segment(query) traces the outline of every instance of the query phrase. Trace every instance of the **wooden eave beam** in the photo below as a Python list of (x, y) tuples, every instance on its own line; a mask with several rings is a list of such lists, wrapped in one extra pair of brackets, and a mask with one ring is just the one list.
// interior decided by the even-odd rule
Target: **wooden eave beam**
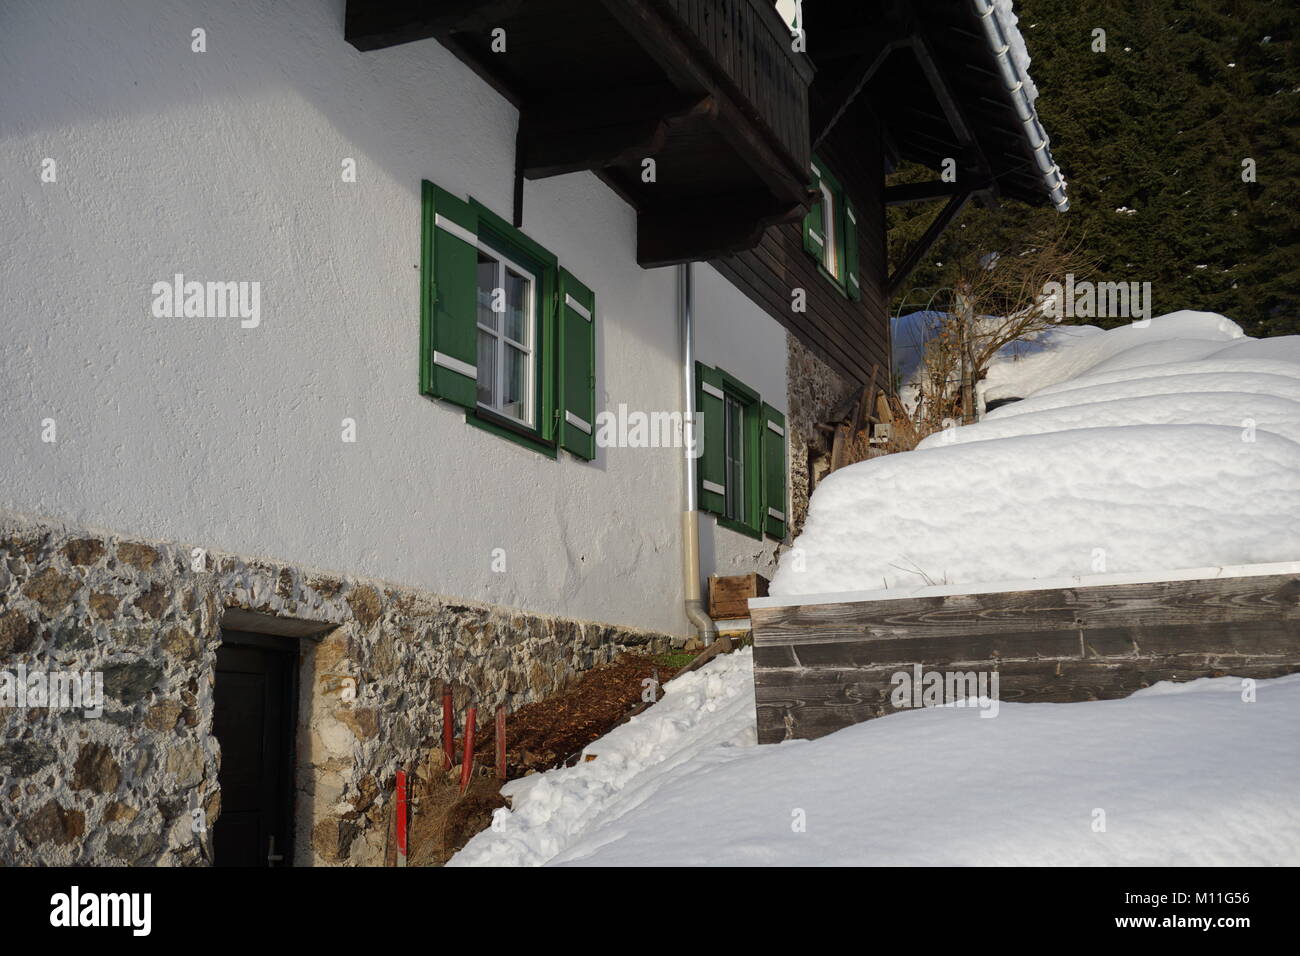
[(556, 102), (524, 106), (522, 113), (521, 147), (523, 173), (530, 180), (585, 170), (594, 170), (650, 155), (661, 149), (669, 129), (676, 124), (711, 115), (717, 109), (713, 97), (703, 97), (692, 102), (680, 94), (666, 95), (662, 90), (648, 94), (621, 90), (602, 94), (583, 104), (575, 104), (568, 98)]
[(826, 100), (822, 119), (814, 122), (811, 148), (815, 152), (851, 105), (893, 52), (906, 44), (903, 38), (885, 35), (877, 36), (867, 52), (860, 56)]
[(970, 191), (962, 191), (950, 197), (948, 201), (916, 244), (907, 254), (896, 270), (887, 280), (886, 295), (891, 298), (901, 285), (916, 268), (933, 245), (964, 207), (972, 196)]
[(669, 203), (659, 203), (640, 211), (637, 222), (637, 259), (640, 266), (647, 268), (726, 257), (753, 248), (770, 226), (799, 219), (805, 212), (803, 204), (774, 205), (772, 197), (764, 192), (746, 196), (723, 196), (713, 200), (695, 198)]
[(454, 30), (480, 29), (498, 23), (516, 13), (523, 0), (442, 0), (436, 4), (418, 0), (347, 0), (345, 15), (345, 40), (360, 51), (370, 51), (434, 37), (442, 37)]
[[(963, 153), (963, 164), (974, 168), (981, 179), (994, 180), (991, 167), (957, 99), (937, 64), (927, 41), (920, 32), (915, 32), (909, 38), (908, 42), (918, 63), (928, 82)], [(996, 204), (996, 192), (986, 188), (978, 193), (981, 203), (985, 205)]]
[(936, 181), (895, 185), (886, 187), (884, 191), (884, 200), (886, 207), (949, 198), (964, 191), (975, 192), (991, 188), (991, 181), (980, 180), (970, 173), (961, 171), (956, 182)]

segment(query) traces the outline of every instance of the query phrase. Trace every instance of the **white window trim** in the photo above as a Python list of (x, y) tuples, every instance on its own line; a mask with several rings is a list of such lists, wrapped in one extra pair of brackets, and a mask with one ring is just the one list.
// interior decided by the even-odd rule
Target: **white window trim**
[[(745, 469), (748, 463), (746, 456), (746, 412), (750, 404), (731, 393), (724, 396), (724, 497), (723, 516), (730, 520), (745, 524), (749, 505), (746, 495)], [(737, 425), (738, 456), (730, 456), (732, 434), (727, 431), (726, 424), (729, 418)], [(732, 492), (732, 500), (737, 507), (738, 515), (727, 514), (726, 492)], [(738, 484), (733, 490), (733, 480)]]
[(823, 267), (833, 276), (838, 279), (838, 238), (835, 225), (836, 210), (834, 193), (823, 180), (819, 180), (818, 186), (822, 195), (823, 221), (825, 236), (825, 240), (823, 244)]
[(480, 401), (476, 405), (528, 428), (535, 428), (536, 350), (534, 345), (536, 317), (537, 278), (533, 272), (521, 266), (495, 248), (475, 238), (474, 246), (497, 262), (496, 288), (504, 289), (505, 269), (509, 269), (528, 279), (528, 289), (525, 328), (528, 341), (523, 344), (507, 336), (503, 327), (505, 311), (498, 313), (500, 329), (493, 329), (476, 320), (476, 328), (494, 336), (497, 340), (496, 373), (497, 397), (504, 394), (506, 342), (527, 356), (524, 395), (525, 416), (520, 418), (507, 412), (502, 405), (487, 404)]

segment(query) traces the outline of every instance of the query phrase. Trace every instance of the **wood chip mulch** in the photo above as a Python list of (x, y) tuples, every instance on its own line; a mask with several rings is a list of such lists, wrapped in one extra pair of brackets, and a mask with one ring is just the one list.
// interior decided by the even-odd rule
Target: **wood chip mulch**
[[(523, 706), (507, 716), (507, 777), (513, 779), (531, 772), (549, 769), (573, 758), (586, 746), (620, 724), (643, 702), (644, 680), (653, 677), (659, 682), (656, 697), (662, 696), (662, 686), (682, 668), (647, 655), (628, 653), (611, 662), (586, 671), (561, 693), (542, 701)], [(476, 763), (491, 768), (494, 760), (494, 715), (485, 713), (475, 748)]]

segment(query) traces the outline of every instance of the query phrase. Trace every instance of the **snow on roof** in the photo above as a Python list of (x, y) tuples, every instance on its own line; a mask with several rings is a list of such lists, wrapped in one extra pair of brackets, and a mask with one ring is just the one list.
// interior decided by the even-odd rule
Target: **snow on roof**
[(1253, 340), (1222, 315), (1181, 312), (1109, 331), (1059, 327), (1037, 342), (996, 359), (983, 386), (985, 397), (1021, 397), (974, 424), (931, 435), (915, 451), (870, 459), (833, 473), (816, 487), (803, 532), (782, 558), (769, 590), (772, 598), (1118, 573), (1143, 573), (1300, 560), (1300, 336)]
[(1008, 93), (1012, 98), (1018, 117), (1024, 128), (1035, 161), (1043, 177), (1045, 186), (1058, 210), (1064, 212), (1069, 208), (1064, 177), (1052, 158), (1049, 138), (1037, 115), (1034, 103), (1039, 93), (1028, 71), (1030, 59), (1024, 38), (1017, 26), (1018, 19), (1013, 9), (1012, 0), (972, 0), (983, 25), (987, 42), (998, 63)]

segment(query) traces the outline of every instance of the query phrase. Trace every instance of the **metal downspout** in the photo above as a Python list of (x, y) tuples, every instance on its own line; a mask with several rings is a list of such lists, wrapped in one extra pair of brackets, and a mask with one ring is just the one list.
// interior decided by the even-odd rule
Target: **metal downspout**
[(683, 578), (686, 615), (706, 645), (711, 644), (718, 636), (716, 625), (706, 612), (702, 596), (699, 544), (699, 521), (697, 491), (697, 458), (691, 454), (693, 442), (703, 440), (703, 434), (693, 434), (695, 419), (695, 385), (694, 326), (691, 263), (678, 265), (678, 320), (681, 349), (681, 376), (683, 392), (683, 435), (692, 434), (684, 453), (684, 506), (682, 514)]

